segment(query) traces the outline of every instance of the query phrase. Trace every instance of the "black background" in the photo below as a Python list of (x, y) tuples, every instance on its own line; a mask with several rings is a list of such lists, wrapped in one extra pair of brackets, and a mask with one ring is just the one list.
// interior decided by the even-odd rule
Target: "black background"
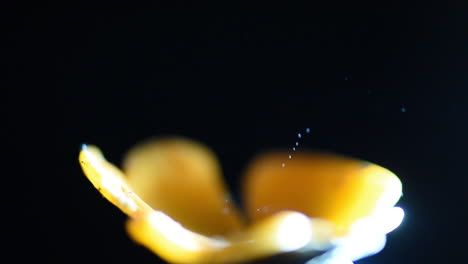
[(468, 23), (465, 10), (459, 6), (411, 6), (393, 4), (387, 7), (304, 7), (292, 10), (279, 9), (272, 11), (253, 9), (226, 12), (195, 9), (137, 9), (53, 11), (49, 9), (22, 10), (2, 9), (2, 64), (5, 84), (1, 101), (6, 114), (4, 152), (6, 157), (2, 190), (4, 215), (3, 241), (9, 241), (7, 250), (17, 261), (30, 260), (46, 263), (156, 263), (160, 260), (147, 250), (131, 242), (124, 230), (125, 216), (101, 197), (83, 175), (77, 161), (80, 143), (98, 144), (110, 161), (119, 164), (124, 154), (133, 144), (152, 136), (181, 135), (204, 142), (218, 154), (227, 181), (238, 200), (240, 174), (254, 154), (270, 149), (291, 148), (296, 140), (296, 134), (309, 126), (311, 133), (302, 139), (300, 148), (328, 150), (368, 160), (394, 171), (404, 183), (404, 196), (399, 204), (406, 210), (406, 217), (401, 227), (389, 235), (387, 247), (380, 254), (357, 263), (459, 263), (465, 246), (467, 198), (466, 154), (468, 125)]

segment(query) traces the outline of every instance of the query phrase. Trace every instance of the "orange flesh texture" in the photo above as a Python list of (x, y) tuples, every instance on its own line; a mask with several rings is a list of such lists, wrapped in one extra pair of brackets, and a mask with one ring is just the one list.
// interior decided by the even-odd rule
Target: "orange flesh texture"
[(175, 220), (179, 222), (186, 228), (192, 231), (206, 236), (221, 235), (238, 230), (243, 227), (243, 222), (239, 213), (229, 196), (227, 189), (221, 178), (221, 172), (214, 154), (206, 148), (200, 144), (189, 140), (177, 138), (158, 141), (151, 141), (140, 145), (131, 150), (124, 163), (124, 170), (130, 185), (135, 193), (155, 210), (160, 210)]
[[(244, 184), (244, 191), (247, 214), (254, 222), (276, 212), (284, 210), (293, 210), (301, 212), (311, 217), (323, 218), (332, 222), (335, 227), (335, 235), (344, 235), (349, 231), (352, 224), (358, 219), (372, 215), (379, 209), (383, 207), (392, 207), (397, 202), (401, 195), (401, 183), (397, 176), (388, 170), (377, 165), (362, 161), (329, 154), (303, 153), (296, 153), (292, 159), (285, 159), (289, 153), (272, 153), (262, 156), (253, 162), (246, 172)], [(280, 165), (285, 161), (285, 166)]]

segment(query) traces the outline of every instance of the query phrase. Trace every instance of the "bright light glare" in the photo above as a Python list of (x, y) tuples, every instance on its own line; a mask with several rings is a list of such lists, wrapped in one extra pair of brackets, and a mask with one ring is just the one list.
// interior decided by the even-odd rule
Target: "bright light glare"
[(403, 220), (404, 216), (404, 211), (402, 208), (398, 207), (393, 207), (393, 208), (389, 210), (388, 214), (382, 216), (382, 219), (381, 219), (383, 227), (384, 232), (387, 233), (391, 232), (399, 226)]
[(297, 214), (292, 214), (285, 217), (280, 225), (277, 238), (278, 242), (284, 250), (289, 251), (296, 250), (306, 245), (310, 241), (312, 234), (310, 219), (306, 216), (302, 214), (296, 213)]

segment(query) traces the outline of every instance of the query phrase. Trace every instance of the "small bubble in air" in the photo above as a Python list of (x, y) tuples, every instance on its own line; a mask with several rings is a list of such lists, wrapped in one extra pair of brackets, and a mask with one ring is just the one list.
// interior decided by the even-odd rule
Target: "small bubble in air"
[[(309, 134), (311, 130), (310, 129), (308, 126), (307, 128), (305, 128), (304, 132), (298, 132), (297, 135), (297, 140), (292, 148), (292, 151), (295, 152), (296, 152), (296, 150), (299, 146), (300, 142), (302, 139), (304, 134), (303, 133)], [(291, 160), (292, 158), (292, 153), (289, 153), (288, 155), (288, 159)], [(284, 163), (282, 163), (281, 166), (284, 167), (287, 165)]]

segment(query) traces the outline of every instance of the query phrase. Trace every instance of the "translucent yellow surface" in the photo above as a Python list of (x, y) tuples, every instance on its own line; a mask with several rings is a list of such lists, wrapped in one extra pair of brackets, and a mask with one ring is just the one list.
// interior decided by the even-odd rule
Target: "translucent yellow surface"
[(302, 213), (288, 211), (284, 211), (260, 221), (240, 232), (235, 232), (221, 239), (210, 238), (188, 231), (158, 212), (146, 217), (129, 221), (127, 228), (128, 232), (137, 242), (142, 244), (158, 255), (173, 263), (239, 263), (268, 257), (276, 254), (293, 251), (308, 245), (320, 245), (321, 249), (328, 246), (328, 231), (331, 227), (324, 221), (313, 221)]
[(244, 226), (239, 213), (235, 207), (223, 182), (220, 168), (214, 154), (202, 145), (189, 140), (178, 138), (159, 141), (153, 141), (142, 144), (132, 149), (125, 159), (124, 166), (124, 171), (133, 190), (154, 209), (162, 211), (192, 231), (209, 236), (221, 235), (238, 230)]
[[(381, 210), (392, 208), (402, 195), (401, 181), (391, 172), (377, 165), (366, 162), (330, 154), (308, 153), (296, 153), (292, 159), (285, 159), (288, 153), (271, 153), (262, 156), (255, 160), (246, 172), (246, 177), (244, 181), (244, 192), (247, 212), (249, 217), (255, 221), (282, 210), (293, 210), (302, 212), (311, 217), (316, 217), (330, 220), (336, 227), (336, 234), (345, 234), (354, 222), (361, 218), (370, 216)], [(280, 165), (285, 161), (285, 166)]]
[[(179, 138), (147, 142), (132, 149), (125, 159), (124, 172), (105, 160), (100, 150), (93, 146), (85, 146), (80, 153), (79, 160), (85, 174), (102, 195), (129, 216), (127, 231), (136, 242), (143, 245), (164, 259), (172, 263), (239, 263), (297, 250), (320, 251), (343, 247), (338, 241), (346, 241), (346, 232), (352, 229), (348, 240), (353, 245), (361, 237), (368, 239), (358, 243), (364, 247), (355, 250), (350, 256), (362, 256), (379, 251), (368, 247), (398, 225), (403, 217), (403, 210), (392, 207), (401, 195), (401, 184), (396, 176), (384, 168), (365, 162), (333, 155), (305, 153), (297, 154), (282, 167), (286, 155), (282, 153), (272, 153), (264, 155), (254, 161), (247, 171), (244, 186), (247, 214), (251, 221), (246, 222), (233, 204), (222, 180), (215, 156), (207, 148), (196, 142)], [(356, 225), (362, 218), (366, 224)], [(372, 233), (366, 232), (368, 225)]]
[(94, 186), (103, 196), (129, 216), (137, 216), (143, 214), (148, 213), (153, 210), (135, 194), (131, 188), (130, 188), (126, 178), (120, 170), (110, 163), (105, 160), (100, 150), (94, 146), (84, 146), (79, 156), (79, 160), (84, 173)]

